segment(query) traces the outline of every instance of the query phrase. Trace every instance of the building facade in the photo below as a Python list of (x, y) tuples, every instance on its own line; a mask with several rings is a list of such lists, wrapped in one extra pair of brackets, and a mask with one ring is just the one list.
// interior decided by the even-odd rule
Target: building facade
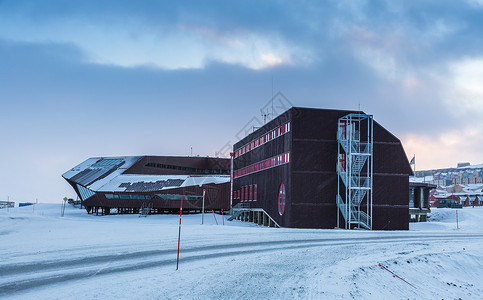
[(200, 212), (203, 206), (203, 196), (205, 210), (226, 210), (230, 208), (230, 160), (222, 158), (162, 156), (130, 156), (128, 157), (102, 157), (90, 158), (62, 175), (73, 188), (81, 200), (82, 205), (89, 213), (106, 214), (139, 213), (141, 209), (147, 209), (152, 213), (170, 213), (179, 212), (182, 196), (183, 198), (183, 211)]
[[(343, 221), (343, 216), (336, 203), (336, 197), (338, 190), (338, 177), (336, 166), (339, 159), (337, 134), (339, 119), (350, 114), (360, 114), (360, 112), (336, 110), (301, 108), (293, 107), (235, 144), (233, 151), (233, 205), (263, 211), (280, 226), (296, 228), (326, 228), (343, 227), (338, 219)], [(400, 141), (391, 133), (374, 121), (373, 129), (372, 214), (372, 229), (385, 230), (408, 229), (409, 204), (409, 176), (413, 174)]]

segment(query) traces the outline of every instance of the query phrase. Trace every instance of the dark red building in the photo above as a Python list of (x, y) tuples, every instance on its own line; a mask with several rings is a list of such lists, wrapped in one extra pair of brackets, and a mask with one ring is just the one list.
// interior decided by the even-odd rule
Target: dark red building
[[(351, 114), (362, 114), (361, 112), (293, 107), (235, 144), (233, 152), (234, 157), (233, 203), (236, 207), (265, 212), (278, 226), (297, 228), (324, 228), (345, 227), (340, 223), (343, 218), (336, 204), (336, 196), (338, 192), (338, 174), (335, 167), (341, 154), (338, 149), (338, 141), (339, 119)], [(371, 228), (378, 230), (406, 230), (409, 226), (409, 176), (413, 174), (400, 140), (374, 120), (371, 135), (373, 140), (371, 176), (372, 215)]]

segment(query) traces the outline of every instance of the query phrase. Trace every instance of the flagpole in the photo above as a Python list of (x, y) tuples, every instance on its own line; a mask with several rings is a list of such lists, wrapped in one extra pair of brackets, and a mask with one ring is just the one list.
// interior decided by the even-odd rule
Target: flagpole
[(417, 178), (416, 173), (415, 157), (415, 153), (413, 156), (413, 157), (410, 162), (410, 165), (413, 165), (413, 172), (414, 176), (412, 177)]

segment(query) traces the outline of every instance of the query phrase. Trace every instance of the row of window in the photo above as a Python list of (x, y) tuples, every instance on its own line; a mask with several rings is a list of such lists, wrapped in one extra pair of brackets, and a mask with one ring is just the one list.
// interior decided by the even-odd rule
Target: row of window
[[(106, 199), (121, 199), (125, 200), (129, 199), (142, 200), (152, 200), (156, 199), (156, 195), (149, 195), (129, 194), (105, 194)], [(157, 196), (164, 200), (181, 200), (181, 197), (183, 197), (183, 200), (191, 201), (202, 200), (204, 196), (192, 195), (188, 195), (168, 194), (157, 194)]]
[(236, 158), (262, 145), (290, 131), (291, 129), (291, 122), (288, 122), (278, 127), (258, 138), (241, 147), (234, 152), (234, 158)]
[(201, 201), (203, 200), (203, 196), (201, 195), (188, 195), (170, 194), (156, 194), (164, 200), (176, 200), (180, 201), (182, 196), (183, 198), (183, 200), (190, 201), (195, 201), (199, 200)]
[(155, 199), (155, 196), (153, 195), (148, 195), (130, 194), (105, 194), (105, 197), (108, 199), (126, 199), (145, 200), (151, 200)]
[(234, 172), (234, 178), (238, 178), (246, 175), (254, 173), (271, 168), (281, 165), (286, 164), (290, 162), (290, 152), (288, 152), (265, 160), (248, 166), (235, 171)]
[(122, 159), (101, 159), (99, 160), (90, 167), (93, 168), (112, 168), (117, 166), (124, 162), (124, 160)]
[(165, 169), (169, 169), (185, 171), (194, 173), (209, 174), (226, 174), (226, 175), (230, 174), (230, 170), (226, 169), (207, 169), (195, 168), (179, 166), (155, 163), (146, 163), (145, 166), (149, 167), (153, 167)]
[(239, 189), (241, 190), (234, 191), (234, 199), (238, 200), (242, 202), (249, 201), (257, 201), (257, 184), (252, 184), (254, 185), (244, 186)]
[[(235, 200), (239, 200), (240, 202), (257, 201), (257, 184), (251, 184), (253, 185), (243, 186), (239, 189), (240, 190), (234, 191), (234, 198)], [(282, 183), (279, 188), (278, 199), (277, 200), (278, 211), (280, 215), (283, 215), (285, 209), (286, 201), (286, 196), (285, 185)]]

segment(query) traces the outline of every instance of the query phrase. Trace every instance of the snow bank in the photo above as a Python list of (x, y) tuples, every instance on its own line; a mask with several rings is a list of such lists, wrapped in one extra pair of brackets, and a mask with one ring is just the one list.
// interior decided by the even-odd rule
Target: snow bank
[[(223, 223), (220, 215), (216, 215), (218, 226), (212, 214), (205, 214), (205, 224), (201, 226), (201, 215), (183, 215), (180, 270), (175, 271), (179, 215), (157, 215), (140, 218), (136, 215), (108, 216), (92, 216), (79, 209), (68, 206), (64, 217), (60, 217), (60, 205), (40, 204), (35, 206), (0, 210), (0, 256), (0, 298), (13, 299), (93, 299), (135, 298), (148, 299), (180, 298), (185, 299), (291, 299), (295, 298), (312, 299), (384, 299), (461, 298), (478, 299), (483, 297), (483, 251), (482, 208), (457, 209), (460, 229), (456, 229), (456, 209), (433, 209), (428, 223), (411, 223), (409, 231), (374, 232), (366, 231), (281, 229), (267, 228), (237, 221)], [(380, 267), (379, 263), (402, 278), (407, 283)]]

